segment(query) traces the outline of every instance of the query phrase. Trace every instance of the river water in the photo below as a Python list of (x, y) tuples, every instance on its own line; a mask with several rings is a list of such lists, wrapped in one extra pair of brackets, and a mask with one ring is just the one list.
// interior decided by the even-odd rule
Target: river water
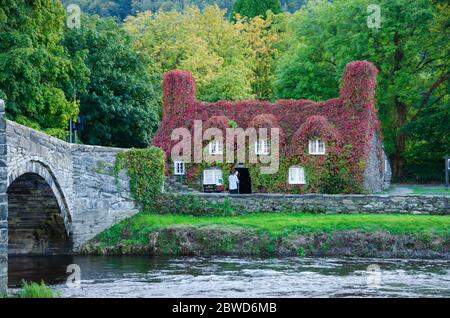
[[(38, 281), (42, 280), (58, 289), (64, 297), (229, 297), (235, 298), (258, 297), (450, 297), (450, 262), (445, 260), (404, 260), (309, 258), (283, 258), (201, 257), (173, 257), (169, 258), (132, 256), (128, 257), (96, 256), (58, 256), (56, 257), (11, 257), (9, 264), (9, 283), (12, 290), (18, 287), (23, 279), (30, 281)], [(71, 263), (79, 266), (81, 279), (80, 288), (69, 288), (66, 284), (68, 276), (66, 269)]]

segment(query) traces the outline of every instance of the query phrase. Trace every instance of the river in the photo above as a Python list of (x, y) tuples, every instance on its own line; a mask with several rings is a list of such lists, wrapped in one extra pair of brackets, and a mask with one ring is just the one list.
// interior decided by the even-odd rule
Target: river
[[(404, 260), (309, 258), (282, 258), (204, 257), (174, 257), (168, 258), (132, 256), (121, 257), (105, 256), (53, 256), (51, 257), (11, 257), (9, 264), (9, 283), (12, 290), (18, 287), (23, 279), (30, 281), (38, 281), (43, 280), (60, 291), (64, 297), (234, 297), (238, 298), (255, 297), (450, 297), (450, 262), (445, 260)], [(80, 288), (67, 287), (66, 282), (68, 275), (65, 271), (70, 263), (79, 266), (81, 279)]]

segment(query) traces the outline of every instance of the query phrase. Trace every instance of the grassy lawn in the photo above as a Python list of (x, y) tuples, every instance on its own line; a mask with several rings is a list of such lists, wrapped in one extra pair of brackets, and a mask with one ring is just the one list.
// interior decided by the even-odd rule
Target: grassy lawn
[(450, 189), (440, 188), (441, 189), (436, 189), (418, 188), (412, 188), (414, 194), (440, 194), (449, 195), (450, 197)]
[(210, 226), (247, 228), (267, 233), (272, 236), (284, 236), (294, 233), (300, 233), (330, 232), (346, 230), (358, 230), (371, 232), (376, 231), (384, 231), (394, 234), (435, 235), (446, 237), (450, 237), (450, 216), (404, 215), (391, 215), (355, 214), (347, 215), (339, 214), (332, 215), (299, 214), (284, 214), (280, 213), (264, 214), (253, 214), (231, 217), (208, 216), (202, 217), (179, 215), (160, 215), (141, 213), (114, 226), (97, 237), (99, 241), (109, 244), (114, 244), (123, 240), (125, 235), (127, 241), (145, 243), (149, 233), (155, 230), (172, 226), (192, 226), (199, 227)]

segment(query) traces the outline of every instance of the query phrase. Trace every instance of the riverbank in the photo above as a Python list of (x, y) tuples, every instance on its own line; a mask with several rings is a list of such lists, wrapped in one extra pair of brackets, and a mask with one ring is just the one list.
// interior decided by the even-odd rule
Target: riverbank
[(395, 258), (433, 258), (450, 259), (450, 216), (398, 215), (342, 215), (308, 214), (297, 213), (293, 214), (254, 214), (231, 217), (201, 217), (178, 215), (159, 215), (144, 213), (139, 214), (116, 225), (102, 233), (93, 240), (82, 247), (81, 252), (85, 254), (102, 255), (205, 255), (269, 256), (360, 257)]

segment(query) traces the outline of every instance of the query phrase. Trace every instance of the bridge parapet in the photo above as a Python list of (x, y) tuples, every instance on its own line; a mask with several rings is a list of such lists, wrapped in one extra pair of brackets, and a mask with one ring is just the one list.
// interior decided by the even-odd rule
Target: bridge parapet
[(117, 176), (114, 171), (116, 156), (123, 149), (95, 146), (73, 145), (72, 150), (73, 174), (73, 196), (72, 200), (73, 204), (73, 225), (74, 229), (73, 238), (75, 251), (81, 246), (81, 245), (112, 225), (138, 212), (130, 193), (128, 176), (122, 170)]

